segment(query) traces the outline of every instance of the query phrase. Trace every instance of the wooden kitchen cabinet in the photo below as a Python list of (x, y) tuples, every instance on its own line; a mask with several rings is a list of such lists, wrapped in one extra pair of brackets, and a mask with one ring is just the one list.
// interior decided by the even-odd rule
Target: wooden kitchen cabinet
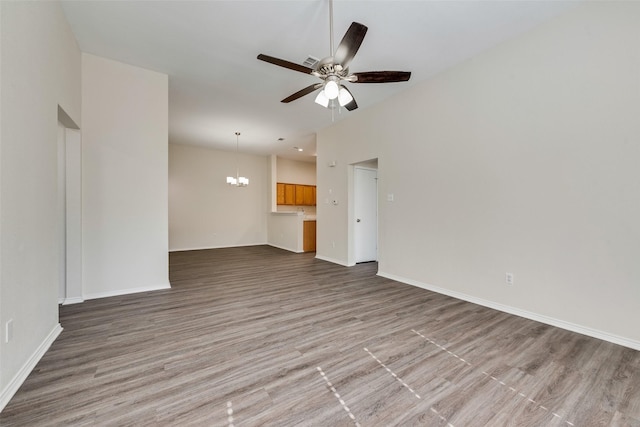
[(303, 252), (316, 252), (316, 220), (305, 220), (303, 223)]
[(313, 188), (315, 187), (306, 185), (304, 186), (303, 187), (303, 204), (307, 206), (311, 206), (315, 205), (315, 199), (313, 193)]
[(284, 183), (277, 183), (277, 205), (316, 206), (316, 186)]
[(277, 204), (282, 205), (295, 205), (295, 184), (277, 183)]
[(304, 190), (306, 186), (302, 185), (295, 185), (295, 205), (299, 205), (300, 206), (305, 205)]
[(285, 203), (285, 184), (283, 183), (277, 183), (277, 204), (280, 205), (284, 205)]

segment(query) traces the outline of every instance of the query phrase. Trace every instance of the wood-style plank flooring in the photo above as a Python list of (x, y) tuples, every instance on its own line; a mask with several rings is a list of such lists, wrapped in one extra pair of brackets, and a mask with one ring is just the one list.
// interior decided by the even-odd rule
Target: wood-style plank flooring
[(170, 253), (170, 290), (94, 300), (61, 308), (60, 319), (64, 330), (0, 416), (1, 426), (417, 426), (640, 426), (640, 352), (458, 300), (376, 276), (375, 262), (348, 268), (315, 259), (313, 254), (295, 254), (265, 246)]

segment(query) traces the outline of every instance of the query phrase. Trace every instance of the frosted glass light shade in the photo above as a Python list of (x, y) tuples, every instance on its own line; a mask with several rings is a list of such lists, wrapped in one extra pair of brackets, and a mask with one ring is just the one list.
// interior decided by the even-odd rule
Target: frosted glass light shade
[(339, 91), (338, 98), (338, 99), (340, 106), (344, 106), (348, 104), (352, 101), (353, 101), (353, 97), (352, 96), (348, 90), (342, 86), (341, 86)]
[(339, 87), (337, 83), (333, 80), (328, 80), (330, 81), (327, 81), (324, 88), (324, 92), (325, 96), (329, 99), (334, 99), (338, 97), (339, 91)]
[(323, 91), (320, 91), (315, 100), (316, 103), (326, 108), (327, 108), (329, 104), (329, 100), (324, 93), (324, 89)]
[(249, 184), (249, 179), (241, 176), (236, 178), (234, 177), (227, 177), (226, 181), (228, 185), (242, 187), (250, 185)]

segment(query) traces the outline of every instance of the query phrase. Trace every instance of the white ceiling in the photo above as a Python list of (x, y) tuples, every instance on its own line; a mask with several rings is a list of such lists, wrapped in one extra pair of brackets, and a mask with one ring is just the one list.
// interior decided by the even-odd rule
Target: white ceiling
[[(261, 155), (273, 154), (299, 160), (314, 161), (315, 133), (332, 123), (332, 112), (314, 103), (315, 93), (288, 104), (280, 103), (282, 99), (319, 79), (257, 60), (259, 52), (301, 64), (310, 55), (321, 58), (329, 55), (329, 0), (245, 1), (63, 1), (63, 8), (82, 51), (168, 74), (169, 78), (169, 142), (205, 146), (225, 150), (235, 150), (235, 132), (240, 130), (240, 150)], [(411, 81), (404, 83), (372, 84), (348, 84), (360, 108), (352, 112), (336, 112), (333, 120), (341, 120), (416, 84), (486, 49), (526, 31), (571, 7), (576, 2), (554, 1), (466, 1), (334, 0), (334, 36), (336, 46), (353, 20), (370, 27), (366, 37), (350, 67), (352, 72), (387, 70), (412, 71)], [(293, 145), (304, 148), (302, 154), (292, 149)]]

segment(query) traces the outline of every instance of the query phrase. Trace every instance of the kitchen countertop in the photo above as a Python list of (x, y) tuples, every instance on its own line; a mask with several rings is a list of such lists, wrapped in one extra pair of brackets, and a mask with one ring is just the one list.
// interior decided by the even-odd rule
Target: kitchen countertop
[(275, 212), (271, 212), (271, 214), (281, 215), (298, 216), (302, 216), (304, 221), (305, 220), (312, 221), (312, 220), (316, 220), (316, 214), (305, 214), (304, 212), (300, 211), (279, 211)]

